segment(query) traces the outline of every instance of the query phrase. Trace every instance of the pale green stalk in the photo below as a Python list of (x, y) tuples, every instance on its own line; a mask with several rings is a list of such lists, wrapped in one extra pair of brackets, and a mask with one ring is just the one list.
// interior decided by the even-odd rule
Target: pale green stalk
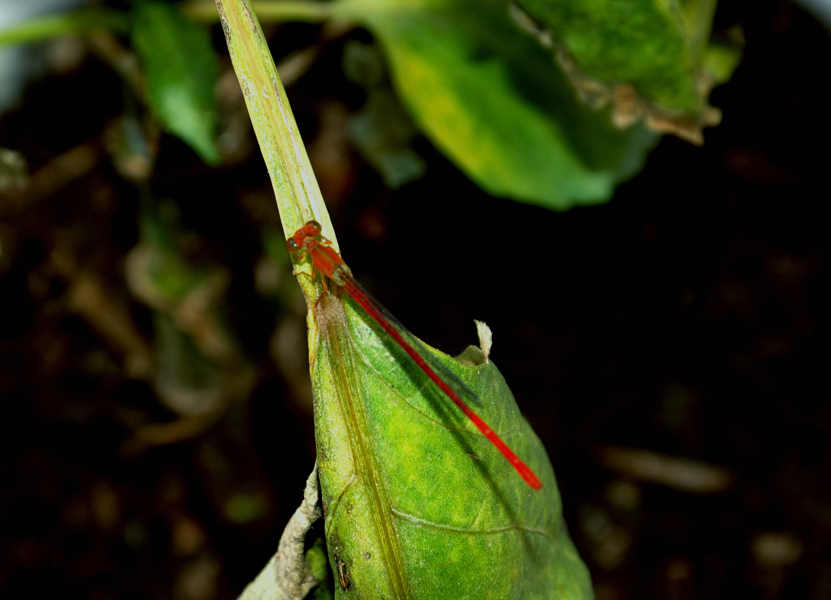
[(284, 231), (287, 237), (292, 234), (308, 220), (314, 219), (321, 223), (337, 249), (337, 244), (326, 207), (276, 68), (250, 0), (215, 0), (232, 60), (272, 183)]
[[(288, 1), (256, 1), (251, 3), (258, 17), (269, 22), (284, 22), (289, 21), (312, 22), (319, 22), (332, 17), (332, 3), (300, 0), (290, 0)], [(183, 11), (190, 17), (201, 20), (215, 22), (217, 18), (217, 13), (211, 0), (194, 0), (183, 4)]]

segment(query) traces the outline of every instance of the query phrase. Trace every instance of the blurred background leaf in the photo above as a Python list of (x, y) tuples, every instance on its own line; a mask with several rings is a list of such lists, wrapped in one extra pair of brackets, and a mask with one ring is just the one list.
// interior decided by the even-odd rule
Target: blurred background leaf
[(203, 27), (184, 18), (176, 7), (162, 2), (149, 1), (138, 3), (133, 11), (132, 41), (144, 69), (148, 103), (164, 129), (186, 141), (209, 164), (219, 163), (219, 155), (216, 146), (216, 131), (217, 115), (214, 94), (218, 71), (217, 59), (208, 33)]
[(35, 42), (61, 36), (84, 33), (100, 29), (109, 30), (120, 33), (128, 33), (130, 24), (130, 20), (125, 12), (101, 8), (86, 8), (27, 19), (14, 26), (4, 28), (0, 34), (0, 46)]
[(421, 130), (481, 187), (490, 193), (561, 210), (580, 204), (592, 204), (609, 200), (617, 182), (637, 172), (657, 138), (638, 128), (620, 132), (610, 123), (608, 115), (581, 107), (570, 86), (550, 57), (510, 21), (505, 4), (499, 0), (479, 2), (450, 1), (428, 3), (344, 1), (333, 6), (334, 13), (365, 23), (379, 39), (387, 57), (397, 89)]
[[(388, 62), (394, 86), (418, 128), (486, 192), (558, 210), (608, 201), (616, 185), (638, 172), (660, 133), (672, 133), (695, 143), (702, 143), (702, 127), (718, 123), (721, 114), (706, 102), (712, 87), (727, 80), (740, 59), (741, 32), (710, 43), (715, 0), (689, 0), (675, 7), (656, 0), (623, 3), (612, 0), (582, 3), (534, 1), (506, 6), (502, 0), (447, 0), (417, 3), (399, 1), (341, 0), (334, 2), (261, 2), (254, 5), (266, 21), (318, 21), (343, 19), (366, 26), (378, 39)], [(216, 113), (212, 90), (216, 80), (216, 59), (206, 33), (166, 2), (144, 1), (133, 9), (133, 44), (142, 62), (148, 103), (164, 129), (184, 139), (211, 165), (219, 160), (215, 142)], [(379, 170), (389, 186), (396, 187), (421, 175), (425, 166), (410, 147), (414, 137), (395, 100), (385, 90), (383, 84), (368, 83), (365, 109), (352, 119), (351, 136), (357, 149)], [(217, 15), (211, 2), (196, 0), (186, 5), (187, 14), (212, 21)], [(363, 65), (353, 50), (344, 63), (348, 76), (361, 82)], [(117, 15), (97, 12), (100, 27)], [(66, 19), (79, 20), (86, 12), (68, 13)], [(110, 27), (123, 27), (123, 19)]]
[(730, 59), (726, 60), (727, 47), (716, 48), (721, 58), (717, 69), (710, 70), (710, 38), (717, 0), (684, 0), (677, 2), (662, 0), (623, 1), (619, 0), (526, 0), (512, 5), (518, 21), (535, 34), (543, 45), (553, 49), (557, 59), (586, 103), (596, 107), (612, 104), (616, 123), (625, 128), (646, 116), (646, 124), (655, 131), (675, 134), (694, 143), (703, 143), (701, 128), (720, 122), (720, 113), (707, 102), (712, 87), (727, 80), (741, 57), (741, 46), (729, 47)]

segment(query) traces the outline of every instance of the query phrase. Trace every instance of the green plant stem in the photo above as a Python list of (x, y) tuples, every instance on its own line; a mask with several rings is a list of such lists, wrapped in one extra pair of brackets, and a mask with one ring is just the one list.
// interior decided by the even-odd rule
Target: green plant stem
[[(279, 22), (294, 21), (315, 23), (323, 21), (333, 16), (332, 2), (303, 1), (289, 0), (287, 1), (260, 1), (251, 3), (259, 19), (268, 22)], [(203, 21), (215, 22), (218, 17), (214, 2), (207, 0), (193, 0), (183, 5), (183, 11), (189, 17)]]
[[(337, 250), (337, 243), (328, 213), (290, 106), (262, 30), (249, 0), (215, 0), (234, 68), (242, 90), (257, 139), (271, 179), (285, 236), (289, 237), (308, 220), (313, 219), (321, 223)], [(316, 298), (319, 294), (310, 277), (298, 277), (307, 298)], [(309, 274), (311, 266), (298, 267)]]

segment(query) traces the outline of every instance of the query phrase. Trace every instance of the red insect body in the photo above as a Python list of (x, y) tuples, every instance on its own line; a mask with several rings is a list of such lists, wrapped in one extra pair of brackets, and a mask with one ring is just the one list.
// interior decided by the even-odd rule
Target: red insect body
[(542, 483), (536, 475), (491, 428), (483, 419), (476, 414), (447, 380), (441, 376), (437, 372), (407, 338), (413, 334), (404, 335), (401, 330), (406, 331), (394, 318), (392, 323), (389, 313), (353, 278), (351, 271), (326, 238), (321, 235), (321, 227), (316, 221), (309, 221), (286, 242), (290, 251), (299, 261), (307, 255), (311, 257), (313, 267), (321, 272), (343, 288), (400, 346), (418, 366), (439, 388), (475, 425), (479, 430), (504, 456), (528, 485), (537, 492), (542, 488)]

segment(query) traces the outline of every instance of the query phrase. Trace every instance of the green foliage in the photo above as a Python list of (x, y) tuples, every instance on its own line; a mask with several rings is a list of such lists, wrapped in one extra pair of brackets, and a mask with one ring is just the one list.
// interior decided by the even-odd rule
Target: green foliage
[(217, 119), (214, 90), (218, 74), (218, 62), (207, 31), (203, 27), (185, 19), (175, 7), (161, 2), (140, 3), (134, 10), (133, 44), (142, 62), (145, 71), (148, 104), (165, 130), (185, 141), (208, 163), (216, 164), (220, 159), (215, 144), (215, 130)]
[(556, 44), (566, 49), (587, 75), (609, 83), (627, 82), (633, 84), (642, 96), (667, 108), (694, 113), (700, 112), (704, 101), (697, 88), (697, 71), (709, 37), (716, 0), (689, 0), (684, 3), (666, 0), (522, 0), (521, 5), (551, 33)]
[(556, 57), (585, 101), (596, 106), (611, 102), (617, 123), (625, 127), (644, 116), (653, 130), (677, 135), (694, 143), (703, 143), (702, 127), (719, 124), (720, 112), (709, 105), (707, 100), (713, 86), (726, 81), (739, 62), (741, 43), (719, 47), (710, 42), (716, 0), (523, 0), (515, 12), (519, 21), (535, 32), (542, 43), (553, 48)]
[(603, 202), (611, 197), (615, 184), (638, 171), (657, 137), (638, 126), (622, 132), (611, 124), (608, 112), (594, 112), (580, 103), (567, 79), (553, 62), (549, 53), (512, 23), (503, 0), (440, 0), (416, 3), (399, 0), (343, 0), (333, 6), (333, 13), (365, 23), (380, 40), (389, 58), (396, 86), (421, 129), (479, 185), (490, 193), (561, 210), (575, 205)]
[(63, 13), (45, 15), (12, 25), (0, 31), (0, 46), (14, 44), (37, 42), (50, 39), (59, 36), (84, 33), (99, 29), (111, 30), (120, 33), (128, 33), (130, 22), (126, 14), (116, 11), (100, 8), (85, 8)]
[(319, 585), (312, 590), (311, 595), (312, 600), (332, 600), (333, 595), (328, 582), (329, 578), (328, 559), (324, 541), (318, 538), (310, 548), (306, 551), (305, 560), (307, 566), (309, 570), (320, 583)]
[(739, 27), (734, 27), (727, 33), (733, 33), (736, 39), (731, 42), (725, 42), (715, 41), (710, 43), (705, 52), (703, 58), (703, 67), (710, 75), (717, 84), (725, 82), (731, 77), (741, 60), (741, 53), (739, 49), (743, 44), (743, 35)]
[(319, 333), (312, 360), (319, 465), (328, 543), (338, 598), (482, 598), (585, 600), (592, 598), (590, 579), (565, 530), (556, 480), (544, 448), (520, 414), (511, 393), (495, 366), (485, 361), (479, 349), (469, 348), (460, 362), (433, 350), (435, 356), (481, 397), (482, 404), (475, 409), (535, 471), (544, 483), (543, 491), (533, 492), (503, 457), (361, 310), (348, 300), (342, 305), (324, 294), (317, 309)]
[[(328, 5), (328, 15), (350, 19), (371, 29), (387, 53), (395, 86), (421, 130), (485, 191), (562, 211), (575, 205), (605, 202), (611, 197), (615, 185), (636, 173), (660, 134), (668, 132), (698, 144), (703, 143), (702, 128), (719, 123), (721, 113), (706, 102), (712, 87), (727, 80), (740, 60), (740, 44), (717, 45), (710, 41), (715, 0), (531, 0), (510, 4), (511, 20), (506, 0), (338, 0)], [(325, 14), (320, 3), (307, 3), (316, 10), (300, 10), (301, 2), (263, 4), (271, 19), (321, 20)]]

